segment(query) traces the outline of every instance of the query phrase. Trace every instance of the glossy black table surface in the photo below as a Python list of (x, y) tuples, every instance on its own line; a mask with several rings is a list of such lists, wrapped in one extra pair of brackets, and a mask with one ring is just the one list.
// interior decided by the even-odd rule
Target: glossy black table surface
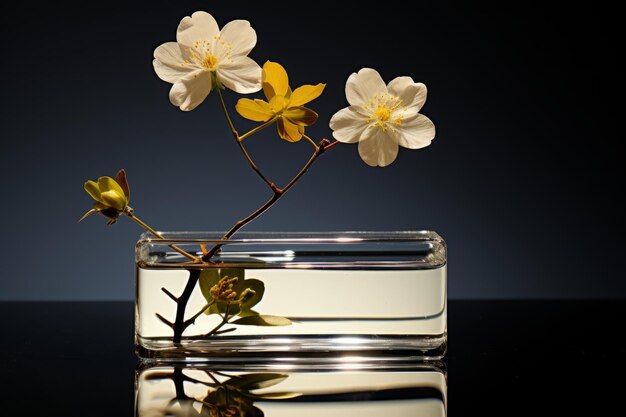
[[(626, 407), (626, 347), (624, 343), (626, 301), (450, 301), (449, 306), (449, 349), (445, 360), (437, 366), (447, 378), (447, 412), (449, 416), (566, 415), (598, 415), (609, 412), (621, 415)], [(81, 302), (77, 303), (0, 303), (1, 330), (0, 343), (1, 366), (0, 393), (0, 416), (132, 416), (134, 412), (136, 368), (142, 368), (133, 352), (133, 305), (127, 302)]]

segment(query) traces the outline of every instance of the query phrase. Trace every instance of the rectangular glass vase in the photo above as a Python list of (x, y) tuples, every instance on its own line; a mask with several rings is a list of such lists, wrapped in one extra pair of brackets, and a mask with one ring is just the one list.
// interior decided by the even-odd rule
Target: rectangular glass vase
[[(146, 233), (139, 239), (136, 249), (135, 347), (140, 358), (179, 361), (257, 361), (339, 362), (352, 358), (380, 361), (395, 361), (439, 359), (445, 354), (447, 338), (446, 244), (440, 236), (430, 231), (397, 232), (254, 233), (242, 233), (232, 240), (220, 240), (220, 233), (184, 232), (163, 232), (164, 241)], [(180, 251), (199, 257), (219, 244), (209, 262), (192, 261)]]

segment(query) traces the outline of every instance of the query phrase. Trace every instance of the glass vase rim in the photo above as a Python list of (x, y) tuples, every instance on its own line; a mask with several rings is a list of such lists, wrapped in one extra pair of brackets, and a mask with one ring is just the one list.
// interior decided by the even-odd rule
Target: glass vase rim
[(235, 237), (228, 239), (223, 239), (225, 232), (213, 231), (203, 231), (167, 230), (157, 232), (165, 239), (160, 238), (149, 232), (142, 232), (136, 245), (158, 242), (162, 244), (175, 243), (183, 243), (196, 244), (203, 243), (220, 244), (273, 243), (326, 243), (330, 244), (334, 243), (401, 242), (432, 242), (446, 247), (446, 242), (436, 231), (424, 230), (374, 231), (369, 230), (323, 231), (249, 231), (237, 233)]

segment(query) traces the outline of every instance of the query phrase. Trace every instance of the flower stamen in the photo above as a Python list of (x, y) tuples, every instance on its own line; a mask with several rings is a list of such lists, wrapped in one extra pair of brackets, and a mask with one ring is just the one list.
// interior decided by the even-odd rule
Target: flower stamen
[(387, 122), (391, 116), (391, 109), (384, 104), (379, 104), (374, 114), (374, 116), (378, 119), (383, 122)]
[(210, 71), (214, 71), (218, 65), (218, 61), (216, 57), (212, 54), (208, 53), (204, 58), (201, 63), (201, 66)]
[(389, 129), (393, 132), (397, 131), (391, 125), (402, 126), (402, 121), (404, 116), (402, 111), (406, 109), (402, 105), (403, 100), (386, 92), (381, 94), (376, 95), (373, 99), (368, 100), (362, 107), (366, 113), (370, 114), (368, 121), (371, 127), (380, 127), (383, 131), (387, 131)]

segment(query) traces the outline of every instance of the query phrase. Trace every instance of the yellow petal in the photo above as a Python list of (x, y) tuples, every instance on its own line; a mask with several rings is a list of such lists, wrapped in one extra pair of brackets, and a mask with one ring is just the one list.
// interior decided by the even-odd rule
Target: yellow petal
[(117, 210), (122, 211), (126, 208), (128, 201), (122, 188), (113, 178), (106, 176), (98, 178), (98, 185), (100, 192), (100, 196), (99, 201)]
[(126, 175), (124, 169), (121, 169), (117, 174), (115, 180), (120, 186), (124, 192), (125, 197), (126, 195), (127, 205), (130, 199), (130, 191)]
[(101, 193), (100, 201), (106, 205), (111, 208), (119, 211), (123, 211), (126, 207), (126, 199), (124, 195), (117, 192), (113, 190), (109, 190)]
[(294, 90), (291, 96), (291, 106), (300, 106), (309, 102), (315, 99), (321, 95), (326, 85), (321, 83), (314, 86), (312, 85), (304, 85)]
[(277, 95), (285, 96), (287, 94), (289, 87), (289, 83), (288, 76), (284, 68), (279, 63), (268, 61), (263, 65), (262, 76), (262, 84), (263, 90), (268, 100)]
[(279, 136), (283, 139), (289, 142), (296, 142), (300, 140), (304, 132), (304, 128), (292, 123), (288, 120), (282, 117), (277, 120), (277, 125)]
[(98, 178), (98, 186), (101, 194), (108, 191), (113, 191), (123, 196), (124, 192), (120, 185), (112, 178), (107, 176), (102, 177)]
[(84, 187), (85, 191), (95, 200), (98, 201), (100, 198), (100, 191), (98, 185), (95, 181), (90, 180), (86, 182), (85, 181)]
[(276, 95), (269, 101), (269, 105), (271, 110), (274, 114), (276, 113), (280, 113), (287, 108), (289, 104), (289, 100), (283, 96), (281, 95)]
[(243, 99), (239, 99), (235, 107), (237, 112), (243, 117), (247, 119), (259, 122), (264, 122), (270, 119), (273, 115), (269, 103), (262, 100), (257, 99), (253, 100), (244, 98)]
[(308, 126), (314, 123), (318, 119), (318, 114), (312, 110), (301, 106), (296, 107), (290, 107), (283, 112), (283, 116), (293, 123), (302, 126)]
[(100, 202), (96, 202), (93, 204), (94, 210), (98, 211), (96, 212), (101, 212), (106, 210), (110, 210), (110, 207), (107, 205)]

